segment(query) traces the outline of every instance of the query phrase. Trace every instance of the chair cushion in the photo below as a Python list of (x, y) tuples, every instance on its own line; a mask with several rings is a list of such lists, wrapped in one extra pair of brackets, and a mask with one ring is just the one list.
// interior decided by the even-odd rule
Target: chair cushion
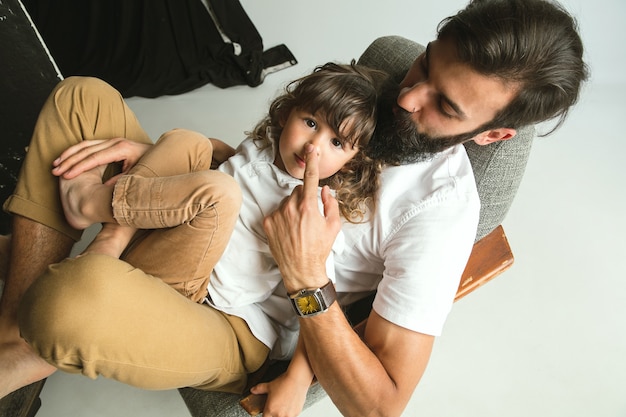
[[(509, 209), (520, 184), (530, 152), (535, 131), (533, 125), (518, 130), (516, 137), (512, 140), (496, 142), (486, 146), (481, 146), (472, 141), (464, 143), (472, 165), (481, 202), (480, 220), (475, 241), (479, 240), (501, 224)], [(366, 50), (359, 59), (358, 63), (366, 66), (383, 70), (390, 74), (396, 81), (400, 82), (417, 56), (425, 50), (424, 46), (405, 38), (398, 36), (387, 36), (376, 39)]]

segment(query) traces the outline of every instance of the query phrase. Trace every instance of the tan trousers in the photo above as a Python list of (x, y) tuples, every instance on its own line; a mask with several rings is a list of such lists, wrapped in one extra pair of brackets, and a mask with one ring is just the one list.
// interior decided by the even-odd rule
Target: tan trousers
[(128, 174), (123, 176), (116, 182), (112, 204), (115, 218), (120, 224), (142, 229), (134, 238), (122, 257), (133, 266), (159, 278), (193, 301), (200, 302), (206, 297), (211, 271), (223, 253), (236, 222), (241, 204), (241, 192), (235, 180), (227, 174), (210, 169), (212, 157), (212, 144), (206, 137), (198, 133), (177, 128), (163, 135)]
[[(202, 141), (185, 131), (172, 131), (164, 136), (130, 173), (115, 185), (114, 212), (118, 221), (135, 226), (161, 228), (143, 233), (131, 245), (125, 254), (125, 261), (102, 255), (90, 254), (53, 265), (25, 294), (19, 313), (22, 335), (42, 357), (60, 369), (93, 377), (100, 375), (146, 389), (167, 389), (188, 386), (209, 390), (240, 392), (245, 385), (247, 373), (257, 370), (267, 357), (268, 349), (253, 336), (243, 321), (181, 296), (180, 292), (193, 297), (206, 283), (211, 268), (223, 250), (232, 229), (240, 198), (230, 178), (205, 168), (210, 162), (211, 148), (193, 148)], [(66, 148), (82, 140), (122, 137), (146, 143), (150, 140), (118, 93), (104, 82), (95, 79), (72, 77), (59, 84), (42, 109), (15, 193), (5, 204), (5, 209), (49, 226), (76, 239), (81, 235), (65, 222), (58, 194), (58, 181), (50, 172), (51, 163)], [(192, 147), (177, 153), (175, 137), (191, 138)], [(205, 172), (190, 181), (189, 172)], [(184, 182), (186, 192), (174, 184)], [(182, 159), (172, 164), (174, 155)]]

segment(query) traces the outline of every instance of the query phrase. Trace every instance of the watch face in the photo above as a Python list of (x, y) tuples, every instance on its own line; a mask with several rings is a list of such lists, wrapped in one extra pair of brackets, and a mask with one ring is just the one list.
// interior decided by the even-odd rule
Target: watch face
[(298, 307), (302, 314), (307, 315), (320, 311), (321, 307), (317, 299), (314, 295), (305, 295), (295, 300), (298, 306)]

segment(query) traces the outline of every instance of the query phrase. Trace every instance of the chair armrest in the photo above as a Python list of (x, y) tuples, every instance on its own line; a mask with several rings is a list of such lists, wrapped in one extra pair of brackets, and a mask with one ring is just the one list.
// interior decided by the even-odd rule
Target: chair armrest
[(252, 394), (250, 393), (240, 400), (240, 404), (242, 408), (252, 416), (256, 416), (262, 413), (264, 409), (267, 398), (267, 395), (263, 394)]
[(462, 275), (459, 287), (454, 301), (458, 301), (465, 296), (511, 267), (514, 261), (514, 257), (505, 234), (503, 227), (500, 225), (487, 235), (475, 243), (466, 267)]

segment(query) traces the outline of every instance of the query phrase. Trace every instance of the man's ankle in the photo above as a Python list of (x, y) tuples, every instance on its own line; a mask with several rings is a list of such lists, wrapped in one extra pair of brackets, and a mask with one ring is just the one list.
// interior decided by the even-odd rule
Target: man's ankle
[(0, 315), (0, 343), (5, 343), (22, 341), (20, 334), (19, 327), (17, 322), (17, 318), (13, 319), (9, 319)]

